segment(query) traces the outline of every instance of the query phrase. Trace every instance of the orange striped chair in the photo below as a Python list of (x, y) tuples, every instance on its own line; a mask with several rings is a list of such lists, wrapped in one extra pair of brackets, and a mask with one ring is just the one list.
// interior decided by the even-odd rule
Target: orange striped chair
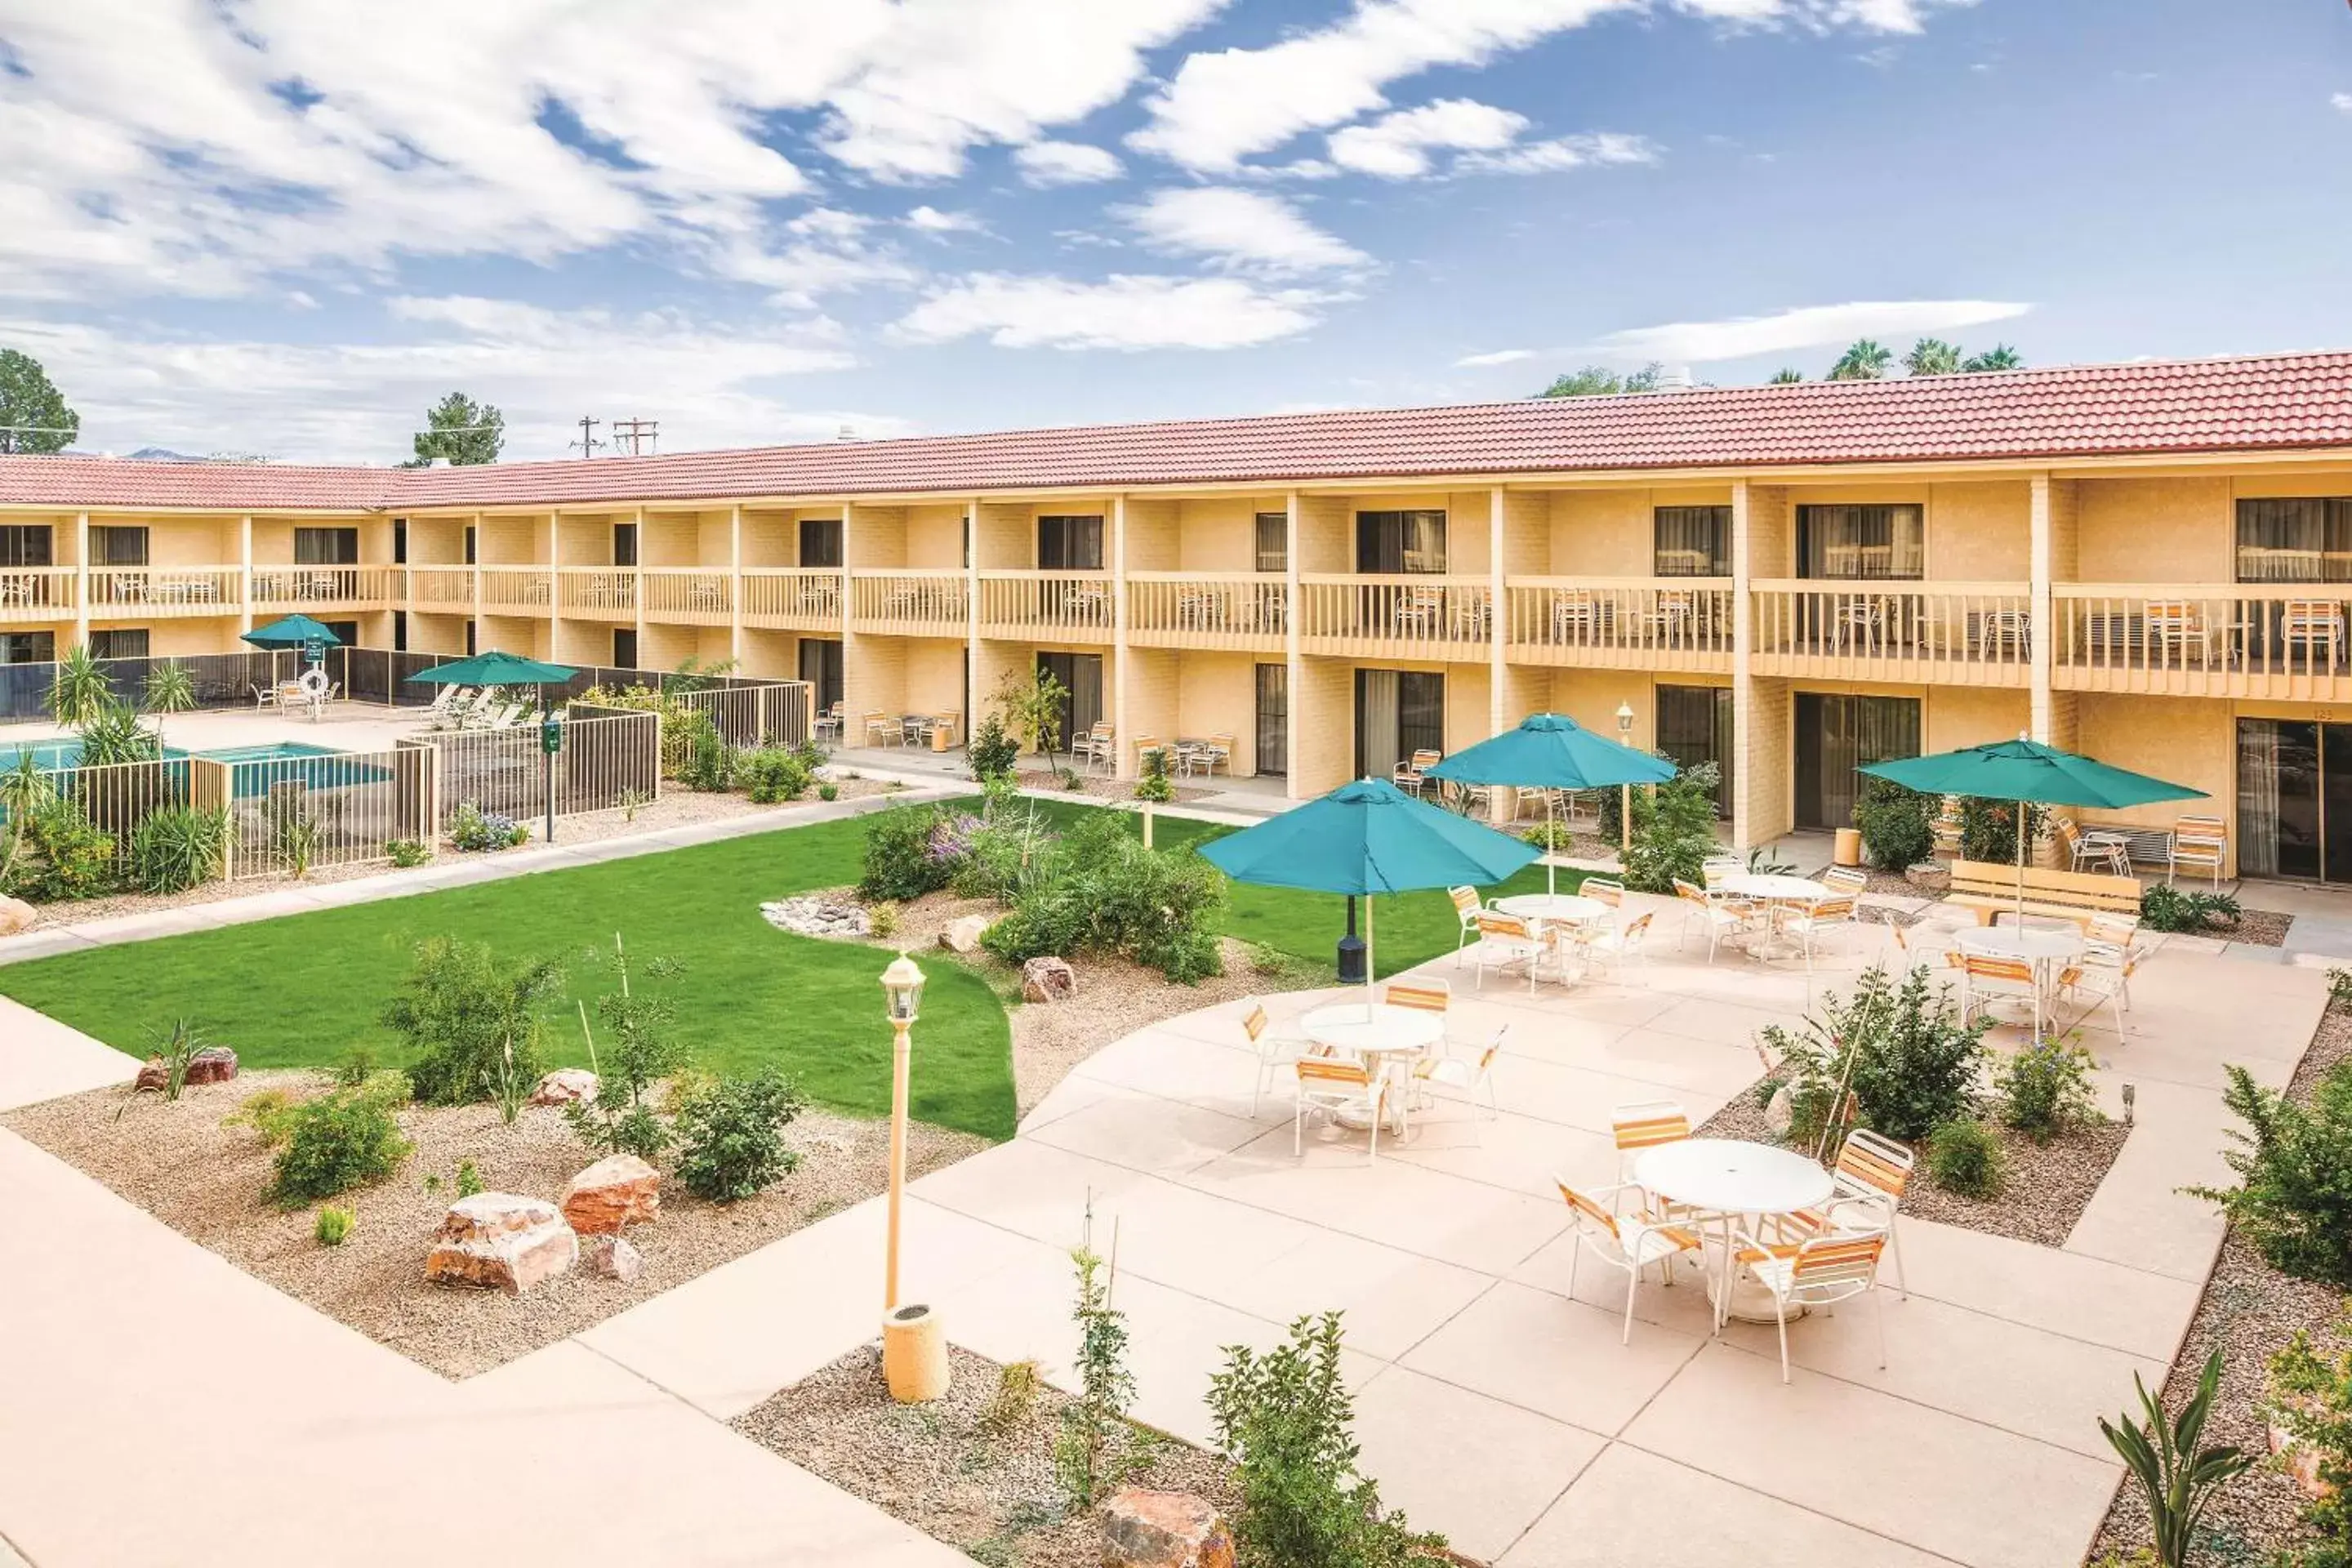
[(1452, 997), (1450, 981), (1437, 980), (1412, 982), (1391, 982), (1383, 989), (1382, 999), (1384, 1005), (1443, 1014), (1449, 1012)]
[(1587, 1194), (1555, 1176), (1556, 1184), (1571, 1212), (1572, 1239), (1569, 1293), (1573, 1298), (1578, 1265), (1588, 1250), (1604, 1264), (1626, 1274), (1626, 1293), (1621, 1344), (1629, 1343), (1636, 1290), (1643, 1269), (1655, 1262), (1670, 1285), (1672, 1259), (1684, 1253), (1700, 1249), (1701, 1240), (1696, 1232), (1642, 1211), (1627, 1214), (1622, 1207), (1626, 1187), (1600, 1188)]
[(1796, 938), (1801, 944), (1808, 973), (1812, 972), (1815, 943), (1828, 935), (1852, 929), (1856, 920), (1857, 901), (1851, 894), (1818, 899), (1809, 905), (1786, 910), (1778, 917), (1778, 928), (1783, 935)]
[(2033, 1008), (2033, 1037), (2040, 1038), (2043, 1031), (2043, 998), (2033, 964), (2028, 961), (1996, 955), (1961, 952), (1956, 956), (1962, 976), (1963, 1022), (1994, 1000), (2027, 1000)]
[(1385, 1078), (1375, 1079), (1360, 1061), (1304, 1056), (1296, 1062), (1297, 1089), (1294, 1116), (1294, 1154), (1303, 1154), (1303, 1122), (1309, 1110), (1319, 1111), (1336, 1118), (1343, 1111), (1363, 1115), (1370, 1122), (1370, 1142), (1368, 1160), (1376, 1160), (1381, 1124), (1388, 1111), (1388, 1087)]
[[(1687, 1112), (1680, 1103), (1664, 1100), (1620, 1105), (1613, 1110), (1612, 1118), (1612, 1132), (1620, 1158), (1620, 1186), (1633, 1186), (1632, 1169), (1635, 1157), (1647, 1149), (1688, 1139), (1693, 1132)], [(1658, 1206), (1645, 1195), (1644, 1206)]]
[(1499, 1107), (1491, 1074), (1509, 1030), (1509, 1025), (1500, 1026), (1475, 1060), (1453, 1057), (1425, 1057), (1414, 1064), (1413, 1077), (1416, 1087), (1443, 1088), (1454, 1091), (1470, 1110), (1474, 1132), (1477, 1122), (1477, 1096), (1484, 1089), (1490, 1116), (1499, 1119)]
[(1242, 1023), (1248, 1044), (1257, 1056), (1257, 1075), (1254, 1085), (1252, 1114), (1255, 1118), (1265, 1091), (1279, 1072), (1304, 1054), (1326, 1054), (1303, 1039), (1281, 1036), (1271, 1032), (1269, 1017), (1262, 1003), (1254, 1003)]
[[(1756, 1279), (1773, 1298), (1779, 1333), (1782, 1381), (1790, 1382), (1787, 1345), (1787, 1311), (1790, 1307), (1832, 1306), (1870, 1292), (1875, 1286), (1878, 1268), (1888, 1242), (1885, 1230), (1862, 1233), (1834, 1231), (1804, 1241), (1793, 1247), (1763, 1247), (1743, 1237), (1737, 1267)], [(1887, 1362), (1882, 1303), (1874, 1303), (1881, 1352), (1880, 1368)]]
[(1540, 931), (1525, 918), (1486, 910), (1477, 916), (1478, 942), (1474, 952), (1476, 988), (1482, 990), (1485, 969), (1489, 966), (1504, 967), (1515, 963), (1526, 965), (1529, 993), (1535, 990), (1543, 956), (1555, 949), (1555, 940), (1548, 931)]
[(1447, 891), (1457, 914), (1458, 926), (1456, 967), (1461, 966), (1464, 949), (1478, 931), (1478, 918), (1484, 908), (1483, 901), (1475, 887), (1465, 885), (1448, 888)]
[(1784, 1234), (1790, 1239), (1806, 1239), (1835, 1232), (1842, 1219), (1847, 1233), (1885, 1231), (1901, 1295), (1907, 1300), (1907, 1279), (1902, 1268), (1895, 1215), (1917, 1160), (1909, 1147), (1866, 1129), (1855, 1128), (1846, 1135), (1832, 1172), (1834, 1196), (1822, 1210), (1801, 1210), (1786, 1217)]

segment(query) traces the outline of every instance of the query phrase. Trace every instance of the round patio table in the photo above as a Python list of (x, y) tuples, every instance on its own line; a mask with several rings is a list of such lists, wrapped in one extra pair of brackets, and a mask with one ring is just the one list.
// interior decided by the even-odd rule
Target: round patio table
[(1782, 1216), (1825, 1205), (1835, 1193), (1832, 1173), (1815, 1162), (1791, 1151), (1744, 1141), (1696, 1137), (1659, 1145), (1639, 1153), (1633, 1163), (1634, 1181), (1654, 1197), (1700, 1212), (1698, 1225), (1717, 1230), (1723, 1276), (1717, 1283), (1717, 1300), (1726, 1285), (1732, 1287), (1726, 1312), (1745, 1321), (1773, 1322), (1775, 1316), (1769, 1293), (1752, 1284), (1738, 1289), (1733, 1234), (1734, 1220)]
[[(1301, 1016), (1300, 1028), (1309, 1040), (1360, 1058), (1371, 1076), (1390, 1078), (1397, 1123), (1402, 1131), (1405, 1093), (1410, 1093), (1410, 1071), (1412, 1060), (1438, 1045), (1444, 1037), (1444, 1016), (1433, 1011), (1388, 1005), (1342, 1002), (1312, 1010)], [(1368, 1126), (1368, 1120), (1342, 1113), (1339, 1119), (1344, 1125)]]
[[(1723, 878), (1709, 888), (1736, 897), (1775, 905), (1808, 905), (1831, 896), (1831, 890), (1825, 883), (1790, 875), (1742, 873)], [(1778, 936), (1777, 927), (1770, 927), (1750, 939), (1747, 950), (1751, 957), (1762, 960), (1788, 956), (1801, 951), (1798, 945)]]
[(1956, 935), (1961, 952), (2027, 961), (2032, 967), (2035, 984), (2048, 1002), (2054, 990), (2054, 977), (2059, 966), (2081, 955), (2084, 942), (2079, 931), (2045, 928), (1979, 927), (1961, 929)]
[(1577, 924), (1609, 916), (1612, 908), (1601, 900), (1579, 895), (1528, 894), (1510, 897), (1496, 900), (1494, 907), (1500, 912), (1523, 919), (1559, 923)]

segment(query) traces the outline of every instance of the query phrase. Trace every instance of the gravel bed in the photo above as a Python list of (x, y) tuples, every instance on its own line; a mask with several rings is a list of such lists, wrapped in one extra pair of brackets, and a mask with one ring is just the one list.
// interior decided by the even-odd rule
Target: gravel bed
[(224, 882), (213, 882), (163, 896), (128, 891), (94, 899), (36, 904), (31, 931), (59, 925), (71, 925), (119, 916), (167, 910), (271, 892), (323, 885), (385, 873), (393, 869), (385, 861), (371, 861), (313, 867), (301, 880), (282, 873)]
[[(878, 1346), (867, 1346), (844, 1357), (735, 1420), (734, 1427), (755, 1442), (981, 1562), (1033, 1568), (1095, 1568), (1103, 1559), (1097, 1515), (1070, 1509), (1054, 1473), (1053, 1443), (1068, 1396), (1042, 1382), (1027, 1416), (996, 1432), (983, 1420), (1003, 1373), (998, 1363), (950, 1346), (953, 1384), (942, 1399), (919, 1406), (892, 1402), (882, 1381)], [(1202, 1495), (1229, 1511), (1234, 1500), (1228, 1470), (1219, 1458), (1171, 1437), (1137, 1426), (1137, 1445), (1129, 1449), (1142, 1466), (1131, 1485)]]
[[(2224, 1357), (2221, 1383), (2207, 1427), (2207, 1442), (2234, 1444), (2254, 1454), (2267, 1453), (2266, 1424), (2259, 1413), (2268, 1361), (2300, 1331), (2308, 1331), (2325, 1352), (2337, 1345), (2329, 1329), (2346, 1310), (2343, 1294), (2333, 1287), (2289, 1278), (2269, 1267), (2234, 1228), (2226, 1237), (2216, 1266), (2168, 1379), (2168, 1409), (2193, 1386), (2207, 1357), (2217, 1348)], [(2270, 1553), (2317, 1539), (2299, 1519), (2305, 1499), (2291, 1479), (2263, 1464), (2232, 1481), (2220, 1494), (2209, 1516), (2203, 1561), (2217, 1563), (2268, 1562)], [(2290, 1094), (2305, 1100), (2323, 1073), (2352, 1058), (2352, 1009), (2338, 1003), (2326, 1012), (2290, 1086)], [(2151, 1543), (2144, 1502), (2136, 1484), (2126, 1481), (2105, 1520), (2092, 1553), (2126, 1552)]]
[[(1081, 784), (1077, 790), (1065, 790), (1052, 770), (1024, 766), (1017, 772), (1017, 781), (1024, 789), (1065, 793), (1134, 804), (1135, 781), (1096, 774), (1080, 774)], [(1171, 773), (1174, 801), (1180, 804), (1202, 799), (1222, 791), (1178, 782)]]
[[(275, 1086), (300, 1097), (324, 1089), (330, 1080), (316, 1072), (251, 1072), (228, 1084), (189, 1087), (178, 1102), (110, 1087), (0, 1115), (2, 1125), (61, 1158), (247, 1272), (445, 1375), (459, 1378), (491, 1368), (577, 1331), (793, 1230), (884, 1190), (887, 1162), (887, 1123), (808, 1110), (786, 1130), (787, 1142), (803, 1154), (800, 1169), (763, 1194), (730, 1206), (703, 1203), (672, 1184), (664, 1190), (661, 1218), (628, 1230), (646, 1264), (640, 1279), (627, 1286), (576, 1269), (520, 1298), (426, 1284), (422, 1270), (432, 1236), (452, 1201), (459, 1160), (473, 1159), (487, 1187), (559, 1201), (565, 1184), (596, 1157), (576, 1141), (558, 1110), (527, 1107), (514, 1127), (503, 1126), (495, 1105), (404, 1109), (398, 1120), (416, 1150), (391, 1179), (337, 1199), (355, 1210), (358, 1223), (341, 1247), (324, 1247), (312, 1237), (313, 1209), (283, 1214), (263, 1201), (272, 1159), (249, 1129), (220, 1124), (249, 1094)], [(985, 1140), (916, 1122), (910, 1127), (909, 1174), (942, 1167), (985, 1146)]]
[(2215, 927), (2208, 934), (2229, 942), (2249, 945), (2281, 947), (2293, 921), (2293, 916), (2272, 911), (2249, 909), (2243, 910), (2236, 924)]
[[(1937, 1187), (1927, 1173), (1924, 1146), (1918, 1151), (1921, 1162), (1901, 1201), (1904, 1215), (2053, 1247), (2061, 1246), (2122, 1149), (2129, 1130), (2115, 1122), (2078, 1129), (2042, 1145), (2013, 1131), (1995, 1126), (2007, 1157), (2008, 1179), (2000, 1195), (1989, 1200), (1969, 1199)], [(1742, 1091), (1698, 1130), (1698, 1135), (1777, 1142), (1753, 1091)]]

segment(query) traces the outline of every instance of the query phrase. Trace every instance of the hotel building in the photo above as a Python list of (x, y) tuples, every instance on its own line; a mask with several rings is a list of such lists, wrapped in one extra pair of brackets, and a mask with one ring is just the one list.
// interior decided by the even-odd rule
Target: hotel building
[[(2206, 789), (2227, 817), (2240, 872), (2352, 881), (2352, 353), (2323, 353), (869, 441), (655, 457), (422, 470), (0, 457), (0, 661), (45, 662), (77, 642), (110, 658), (228, 651), (257, 619), (308, 612), (360, 645), (453, 654), (490, 647), (561, 661), (670, 668), (689, 657), (811, 681), (858, 734), (864, 713), (983, 711), (1003, 672), (1051, 667), (1072, 692), (1070, 724), (1112, 723), (1126, 773), (1142, 737), (1232, 736), (1236, 773), (1281, 776), (1305, 797), (1425, 747), (1451, 752), (1547, 708), (1613, 735), (1621, 703), (1634, 712), (1634, 742), (1722, 766), (1722, 810), (1738, 844), (1847, 822), (1859, 763), (2022, 733)], [(2111, 818), (2160, 831), (2172, 806)]]

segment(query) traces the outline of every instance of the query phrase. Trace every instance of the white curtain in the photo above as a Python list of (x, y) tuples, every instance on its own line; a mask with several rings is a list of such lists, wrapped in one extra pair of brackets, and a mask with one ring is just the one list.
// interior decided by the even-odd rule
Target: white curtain
[(1362, 775), (1387, 778), (1402, 757), (1400, 731), (1399, 673), (1391, 670), (1364, 670), (1360, 673), (1359, 746)]
[(2241, 875), (2276, 876), (2281, 775), (2279, 723), (2273, 720), (2241, 720), (2238, 726), (2239, 856)]

